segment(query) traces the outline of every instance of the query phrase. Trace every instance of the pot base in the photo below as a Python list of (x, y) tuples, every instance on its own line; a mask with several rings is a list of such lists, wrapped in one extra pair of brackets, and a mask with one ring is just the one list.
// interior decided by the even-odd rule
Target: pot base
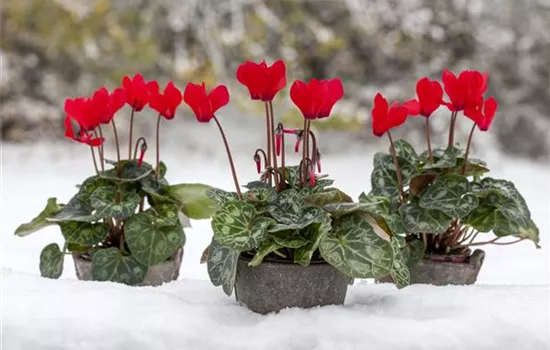
[(348, 285), (351, 279), (332, 266), (327, 263), (313, 263), (306, 267), (292, 263), (278, 263), (266, 261), (255, 267), (248, 267), (250, 259), (240, 256), (238, 263), (235, 287), (236, 300), (245, 305), (252, 311), (262, 314), (277, 312), (283, 309), (292, 307), (307, 308), (330, 305), (343, 305), (346, 295)]
[[(164, 262), (150, 267), (149, 268), (143, 281), (134, 286), (158, 286), (172, 281), (177, 280), (183, 257), (183, 249), (181, 246), (171, 257)], [(78, 280), (89, 281), (93, 280), (92, 275), (92, 260), (85, 258), (82, 255), (72, 254), (76, 273)]]
[[(476, 249), (466, 262), (451, 262), (443, 261), (445, 256), (439, 258), (429, 259), (424, 258), (417, 264), (410, 268), (410, 284), (429, 284), (438, 286), (451, 285), (471, 285), (475, 283), (480, 270), (484, 261), (485, 255), (484, 250)], [(377, 282), (384, 283), (394, 283), (390, 275), (377, 279)]]

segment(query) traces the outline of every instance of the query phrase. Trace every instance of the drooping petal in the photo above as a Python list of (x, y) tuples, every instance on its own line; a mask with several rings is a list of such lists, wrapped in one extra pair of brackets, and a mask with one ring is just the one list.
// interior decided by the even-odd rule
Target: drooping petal
[(381, 137), (387, 130), (384, 124), (388, 114), (388, 103), (381, 93), (377, 93), (374, 100), (374, 104), (373, 108), (371, 112), (373, 133), (376, 136)]
[(488, 130), (493, 119), (497, 109), (498, 109), (498, 104), (494, 98), (490, 96), (490, 98), (486, 100), (484, 105), (483, 112), (483, 117), (478, 125), (479, 129), (482, 131), (486, 131)]
[(331, 113), (333, 106), (343, 97), (344, 91), (342, 83), (340, 79), (336, 78), (326, 82), (326, 95), (322, 106), (318, 118), (323, 118), (328, 117)]
[(282, 60), (277, 60), (272, 66), (267, 68), (267, 72), (269, 84), (266, 88), (265, 95), (263, 98), (264, 101), (272, 101), (275, 96), (279, 91), (285, 87), (287, 83), (286, 78), (286, 66)]
[(227, 87), (224, 85), (220, 85), (215, 88), (208, 94), (208, 98), (210, 103), (212, 116), (217, 110), (222, 107), (229, 103), (229, 93)]
[(315, 119), (315, 115), (313, 113), (313, 106), (312, 97), (307, 85), (303, 81), (297, 80), (292, 84), (290, 91), (290, 97), (293, 102), (299, 109), (302, 113), (305, 119)]

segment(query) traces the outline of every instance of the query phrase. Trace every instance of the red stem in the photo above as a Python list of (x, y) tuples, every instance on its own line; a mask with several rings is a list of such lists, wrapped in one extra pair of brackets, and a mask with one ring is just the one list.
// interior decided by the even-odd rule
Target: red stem
[(400, 167), (399, 166), (397, 155), (395, 150), (393, 140), (390, 132), (388, 129), (387, 134), (388, 135), (390, 142), (392, 155), (394, 164), (396, 171), (398, 183), (400, 195), (401, 203), (403, 203), (405, 199), (405, 197), (403, 189), (403, 184)]
[(451, 120), (449, 132), (448, 147), (449, 148), (451, 148), (453, 146), (454, 142), (454, 136), (455, 126), (457, 114), (459, 112), (452, 112), (451, 116)]
[[(276, 146), (274, 122), (274, 116), (272, 102), (270, 101), (266, 103), (269, 105), (270, 132), (270, 136), (271, 146), (273, 164), (273, 168), (277, 169), (278, 168), (277, 163)], [(275, 186), (278, 189), (278, 185), (279, 179), (276, 174), (274, 174)]]
[(225, 134), (221, 125), (215, 115), (213, 118), (216, 123), (218, 127), (224, 143), (226, 150), (231, 169), (234, 182), (239, 199), (242, 200), (242, 195), (237, 177), (233, 160), (229, 146)]
[[(271, 122), (270, 124), (269, 109), (268, 102), (265, 102), (266, 125), (266, 132), (267, 152), (267, 161), (266, 168), (271, 167), (272, 163), (271, 162), (271, 157), (272, 153), (271, 148), (271, 135), (270, 128)], [(268, 174), (269, 182), (270, 185), (272, 181), (271, 177), (271, 174)]]
[(132, 148), (133, 135), (133, 131), (134, 115), (135, 109), (132, 105), (132, 108), (130, 120), (129, 139), (129, 153), (128, 157), (129, 159), (133, 158), (131, 157), (132, 153), (131, 154)]
[(95, 170), (98, 175), (99, 175), (99, 172), (96, 159), (94, 150), (93, 146), (90, 146), (91, 151), (94, 165)]
[[(104, 171), (104, 155), (103, 150), (104, 152), (103, 146), (103, 142), (100, 146), (99, 144), (98, 150), (101, 168), (102, 171)], [(98, 126), (98, 129), (94, 130), (96, 137), (103, 139), (103, 137), (102, 130), (100, 126)], [(97, 131), (99, 130), (99, 136), (97, 135)]]
[(159, 113), (157, 121), (156, 132), (156, 165), (155, 178), (158, 182), (159, 173), (160, 169), (160, 148), (159, 143), (160, 145), (159, 136), (160, 134), (159, 129), (160, 131), (161, 114)]
[(430, 133), (430, 129), (429, 118), (430, 117), (426, 118), (426, 129), (427, 145), (429, 154), (429, 158), (432, 164), (434, 163), (433, 155), (431, 146)]
[(111, 119), (111, 123), (112, 123), (115, 140), (116, 145), (117, 157), (117, 167), (116, 165), (117, 171), (117, 176), (121, 177), (120, 176), (120, 147), (119, 142), (118, 135), (115, 122), (114, 119)]
[(468, 161), (468, 157), (470, 149), (472, 139), (475, 129), (476, 125), (474, 122), (474, 124), (472, 127), (470, 134), (469, 134), (467, 146), (465, 155), (464, 162), (462, 169), (462, 175), (464, 175), (466, 171)]

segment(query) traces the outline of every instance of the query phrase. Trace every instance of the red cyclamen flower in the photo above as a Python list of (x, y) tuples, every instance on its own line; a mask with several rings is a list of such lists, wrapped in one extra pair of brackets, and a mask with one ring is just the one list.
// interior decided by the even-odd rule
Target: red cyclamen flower
[(166, 86), (163, 93), (160, 92), (158, 83), (156, 81), (152, 81), (147, 84), (149, 95), (149, 104), (150, 108), (156, 111), (161, 115), (167, 119), (173, 119), (177, 108), (182, 101), (182, 95), (181, 91), (174, 86), (173, 82), (170, 81)]
[(227, 87), (224, 85), (220, 85), (213, 89), (207, 94), (206, 88), (203, 81), (202, 85), (188, 83), (185, 90), (183, 98), (184, 102), (192, 109), (195, 114), (197, 121), (202, 122), (208, 122), (213, 118), (216, 111), (229, 103), (229, 93)]
[(284, 62), (281, 60), (276, 61), (270, 66), (266, 65), (265, 60), (258, 64), (250, 61), (247, 61), (239, 66), (236, 73), (237, 79), (239, 82), (248, 88), (250, 95), (253, 100), (272, 101), (275, 95), (286, 86), (286, 68)]
[(64, 105), (64, 110), (66, 115), (76, 121), (80, 129), (82, 129), (85, 131), (91, 131), (95, 129), (100, 123), (99, 115), (97, 113), (93, 113), (92, 105), (90, 99), (86, 97), (79, 97), (72, 99), (66, 99)]
[[(498, 104), (494, 98), (491, 97), (485, 101), (481, 100), (479, 104), (475, 106), (468, 106), (464, 111), (464, 115), (466, 116), (476, 123), (478, 127), (481, 131), (487, 131), (490, 125), (498, 107)], [(483, 106), (483, 111), (481, 110)]]
[(64, 121), (65, 129), (65, 137), (69, 138), (75, 141), (94, 147), (96, 147), (100, 145), (104, 142), (104, 138), (94, 138), (91, 132), (87, 131), (79, 126), (78, 121), (71, 117), (72, 116), (67, 115)]
[(452, 72), (447, 69), (442, 73), (442, 79), (445, 91), (449, 97), (450, 102), (443, 102), (453, 112), (464, 110), (469, 105), (478, 105), (487, 88), (488, 73), (481, 73), (478, 71), (463, 70), (457, 78)]
[(443, 89), (441, 85), (438, 81), (432, 81), (427, 76), (417, 81), (416, 87), (417, 99), (412, 99), (404, 103), (403, 106), (406, 107), (410, 115), (421, 115), (427, 118), (436, 110), (437, 110), (443, 101)]
[(291, 87), (290, 92), (290, 96), (295, 105), (299, 108), (305, 118), (310, 120), (324, 118), (329, 116), (335, 103), (342, 98), (344, 92), (342, 82), (337, 78), (330, 80), (318, 80), (313, 78), (307, 84), (300, 80), (296, 80)]
[(124, 106), (126, 93), (122, 88), (116, 88), (110, 95), (107, 88), (103, 87), (94, 92), (93, 96), (88, 99), (88, 108), (87, 113), (92, 114), (92, 119), (97, 120), (103, 124), (108, 124), (117, 112)]
[(135, 111), (139, 112), (146, 106), (149, 101), (149, 95), (146, 82), (141, 74), (135, 74), (133, 78), (129, 78), (128, 76), (125, 76), (122, 81), (123, 87), (126, 93), (126, 103), (132, 107)]
[(372, 110), (372, 126), (374, 135), (380, 137), (384, 135), (387, 131), (404, 123), (408, 114), (407, 108), (399, 105), (397, 101), (393, 102), (391, 106), (388, 106), (387, 100), (379, 93), (377, 93), (374, 100), (374, 106)]

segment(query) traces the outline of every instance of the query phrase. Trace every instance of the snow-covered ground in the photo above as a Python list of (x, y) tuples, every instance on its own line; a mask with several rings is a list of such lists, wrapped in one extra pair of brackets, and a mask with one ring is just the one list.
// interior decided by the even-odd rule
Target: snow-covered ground
[[(56, 196), (64, 203), (74, 194), (75, 186), (92, 172), (89, 149), (62, 140), (56, 143), (28, 146), (2, 145), (1, 229), (3, 349), (326, 349), (550, 349), (549, 329), (550, 239), (550, 172), (547, 166), (495, 155), (490, 162), (493, 176), (511, 179), (524, 195), (541, 232), (541, 250), (528, 241), (505, 247), (484, 246), (487, 256), (476, 286), (464, 287), (411, 286), (399, 291), (389, 285), (375, 285), (370, 281), (359, 281), (349, 290), (345, 306), (308, 310), (286, 310), (277, 315), (261, 316), (249, 312), (209, 283), (205, 266), (199, 264), (200, 255), (212, 236), (208, 221), (193, 222), (193, 228), (187, 230), (187, 242), (179, 281), (157, 288), (133, 288), (115, 284), (77, 281), (70, 257), (66, 257), (64, 273), (59, 281), (39, 278), (38, 262), (41, 249), (50, 242), (63, 242), (59, 230), (52, 227), (23, 238), (13, 236), (14, 229), (22, 222), (28, 221), (44, 207), (47, 197)], [(212, 127), (208, 134), (189, 132), (184, 137), (162, 140), (167, 149), (161, 157), (168, 163), (168, 177), (171, 182), (206, 182), (225, 189), (232, 189), (232, 182), (221, 143)], [(344, 154), (329, 153), (323, 159), (324, 170), (337, 180), (336, 185), (355, 198), (364, 190), (368, 191), (372, 157), (370, 151), (354, 152)], [(235, 152), (246, 150), (246, 154), (235, 157), (242, 184), (254, 179), (254, 165), (249, 155), (257, 143), (243, 132), (228, 137), (236, 141)], [(361, 149), (355, 143), (351, 149)]]

